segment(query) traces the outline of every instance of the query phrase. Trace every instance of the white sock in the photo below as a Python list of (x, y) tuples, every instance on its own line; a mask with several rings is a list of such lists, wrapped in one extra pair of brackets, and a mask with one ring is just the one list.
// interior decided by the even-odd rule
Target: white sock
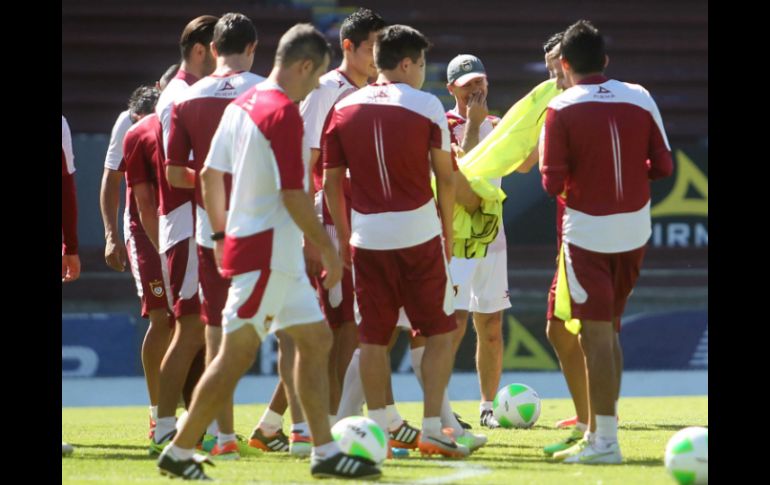
[(389, 420), (388, 420), (386, 408), (379, 408), (381, 409), (368, 410), (368, 417), (373, 420), (384, 430), (388, 431), (388, 424)]
[(283, 417), (277, 413), (273, 411), (268, 407), (263, 414), (257, 427), (266, 435), (272, 435), (282, 429), (283, 425)]
[(354, 352), (345, 374), (341, 397), (336, 418), (340, 420), (346, 417), (357, 415), (362, 415), (362, 410), (365, 399), (363, 388), (360, 375), (360, 350), (356, 349)]
[(235, 433), (229, 434), (225, 434), (221, 432), (219, 432), (217, 436), (217, 444), (221, 447), (225, 444), (229, 442), (237, 440), (236, 439), (236, 435)]
[(613, 443), (617, 442), (617, 436), (618, 430), (617, 421), (615, 416), (608, 416), (596, 415), (596, 436), (597, 444), (602, 447), (605, 447)]
[(336, 441), (331, 441), (323, 445), (317, 446), (312, 447), (311, 458), (327, 459), (341, 453), (341, 449)]
[(451, 407), (448, 394), (448, 389), (445, 389), (441, 407), (441, 420), (442, 426), (452, 428), (456, 436), (461, 435), (464, 431), (461, 425), (457, 419)]
[(158, 417), (157, 411), (158, 407), (156, 406), (149, 406), (150, 416), (153, 421), (157, 421)]
[(577, 429), (585, 434), (585, 433), (588, 429), (588, 428), (587, 424), (583, 423), (577, 422), (575, 426), (576, 428)]
[(156, 427), (155, 434), (156, 444), (161, 439), (174, 430), (176, 425), (176, 417), (173, 416), (169, 417), (164, 417), (156, 419)]
[(388, 431), (393, 431), (399, 428), (403, 424), (404, 420), (400, 415), (394, 403), (386, 406), (386, 411), (388, 422)]
[(217, 436), (220, 432), (217, 421), (216, 419), (211, 422), (207, 428), (206, 433), (212, 436)]
[(301, 422), (299, 423), (295, 423), (293, 424), (291, 429), (292, 433), (299, 433), (304, 436), (306, 436), (310, 435), (309, 428), (306, 422)]
[(590, 431), (590, 429), (587, 429), (584, 434), (584, 439), (589, 442), (591, 442), (593, 441), (595, 437), (595, 433)]
[(437, 416), (438, 417), (423, 417), (422, 428), (422, 434), (425, 436), (438, 437), (442, 437), (441, 430), (441, 418)]
[(168, 453), (171, 457), (177, 461), (181, 461), (188, 460), (192, 458), (194, 454), (194, 449), (184, 449), (177, 446), (173, 444), (169, 445), (169, 449)]
[(482, 401), (479, 408), (481, 413), (482, 412), (486, 410), (493, 410), (493, 401)]

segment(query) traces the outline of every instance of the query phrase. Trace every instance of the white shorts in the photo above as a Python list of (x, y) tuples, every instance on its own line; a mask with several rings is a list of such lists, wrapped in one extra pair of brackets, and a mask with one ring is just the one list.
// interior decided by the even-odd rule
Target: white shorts
[(455, 310), (462, 310), (483, 313), (494, 313), (511, 307), (508, 290), (507, 251), (501, 251), (489, 252), (485, 258), (476, 259), (453, 258), (450, 263), (450, 271), (453, 283), (457, 289), (455, 299)]
[(260, 270), (233, 276), (223, 314), (222, 327), (224, 333), (231, 333), (246, 324), (252, 324), (263, 341), (268, 334), (294, 326), (324, 321), (324, 317), (320, 309), (316, 293), (306, 275), (292, 276), (278, 271)]

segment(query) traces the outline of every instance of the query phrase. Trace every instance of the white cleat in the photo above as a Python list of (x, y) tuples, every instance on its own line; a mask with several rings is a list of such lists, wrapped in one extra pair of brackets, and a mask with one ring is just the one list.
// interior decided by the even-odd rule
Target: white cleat
[(584, 446), (579, 446), (578, 449), (568, 455), (563, 461), (564, 463), (591, 464), (618, 464), (622, 463), (622, 457), (619, 446), (617, 442), (612, 443), (605, 448), (598, 447), (595, 440), (590, 442), (584, 441)]

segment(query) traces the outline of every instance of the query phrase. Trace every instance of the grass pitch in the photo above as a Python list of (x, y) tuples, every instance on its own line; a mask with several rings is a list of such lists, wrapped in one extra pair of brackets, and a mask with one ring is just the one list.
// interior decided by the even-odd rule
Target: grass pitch
[[(567, 465), (551, 462), (542, 454), (542, 446), (562, 439), (568, 432), (555, 429), (553, 423), (574, 413), (570, 400), (544, 400), (538, 423), (530, 430), (483, 430), (478, 425), (478, 403), (470, 401), (453, 403), (453, 408), (474, 426), (474, 432), (488, 434), (490, 443), (466, 460), (423, 459), (413, 450), (408, 458), (389, 460), (383, 467), (382, 484), (540, 484), (624, 484), (674, 484), (663, 466), (664, 449), (669, 437), (686, 426), (708, 426), (708, 397), (621, 398), (619, 437), (624, 460), (623, 465)], [(62, 408), (62, 437), (75, 446), (75, 454), (62, 460), (62, 484), (103, 483), (126, 484), (163, 484), (174, 483), (159, 475), (153, 459), (147, 455), (147, 407), (108, 407), (104, 408)], [(214, 480), (230, 483), (351, 483), (346, 481), (314, 480), (309, 473), (309, 461), (292, 458), (286, 453), (255, 453), (236, 462), (219, 462), (216, 467), (207, 467), (207, 472)], [(263, 412), (265, 404), (236, 406), (236, 431), (247, 437)], [(402, 403), (397, 406), (402, 416), (419, 426), (422, 407), (420, 403)]]

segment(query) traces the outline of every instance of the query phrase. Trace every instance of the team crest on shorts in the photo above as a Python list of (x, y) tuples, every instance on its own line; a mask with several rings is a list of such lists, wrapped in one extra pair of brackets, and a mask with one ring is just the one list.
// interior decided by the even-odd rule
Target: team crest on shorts
[(163, 296), (164, 294), (164, 289), (163, 282), (160, 280), (150, 281), (149, 284), (150, 288), (153, 295), (159, 298)]

